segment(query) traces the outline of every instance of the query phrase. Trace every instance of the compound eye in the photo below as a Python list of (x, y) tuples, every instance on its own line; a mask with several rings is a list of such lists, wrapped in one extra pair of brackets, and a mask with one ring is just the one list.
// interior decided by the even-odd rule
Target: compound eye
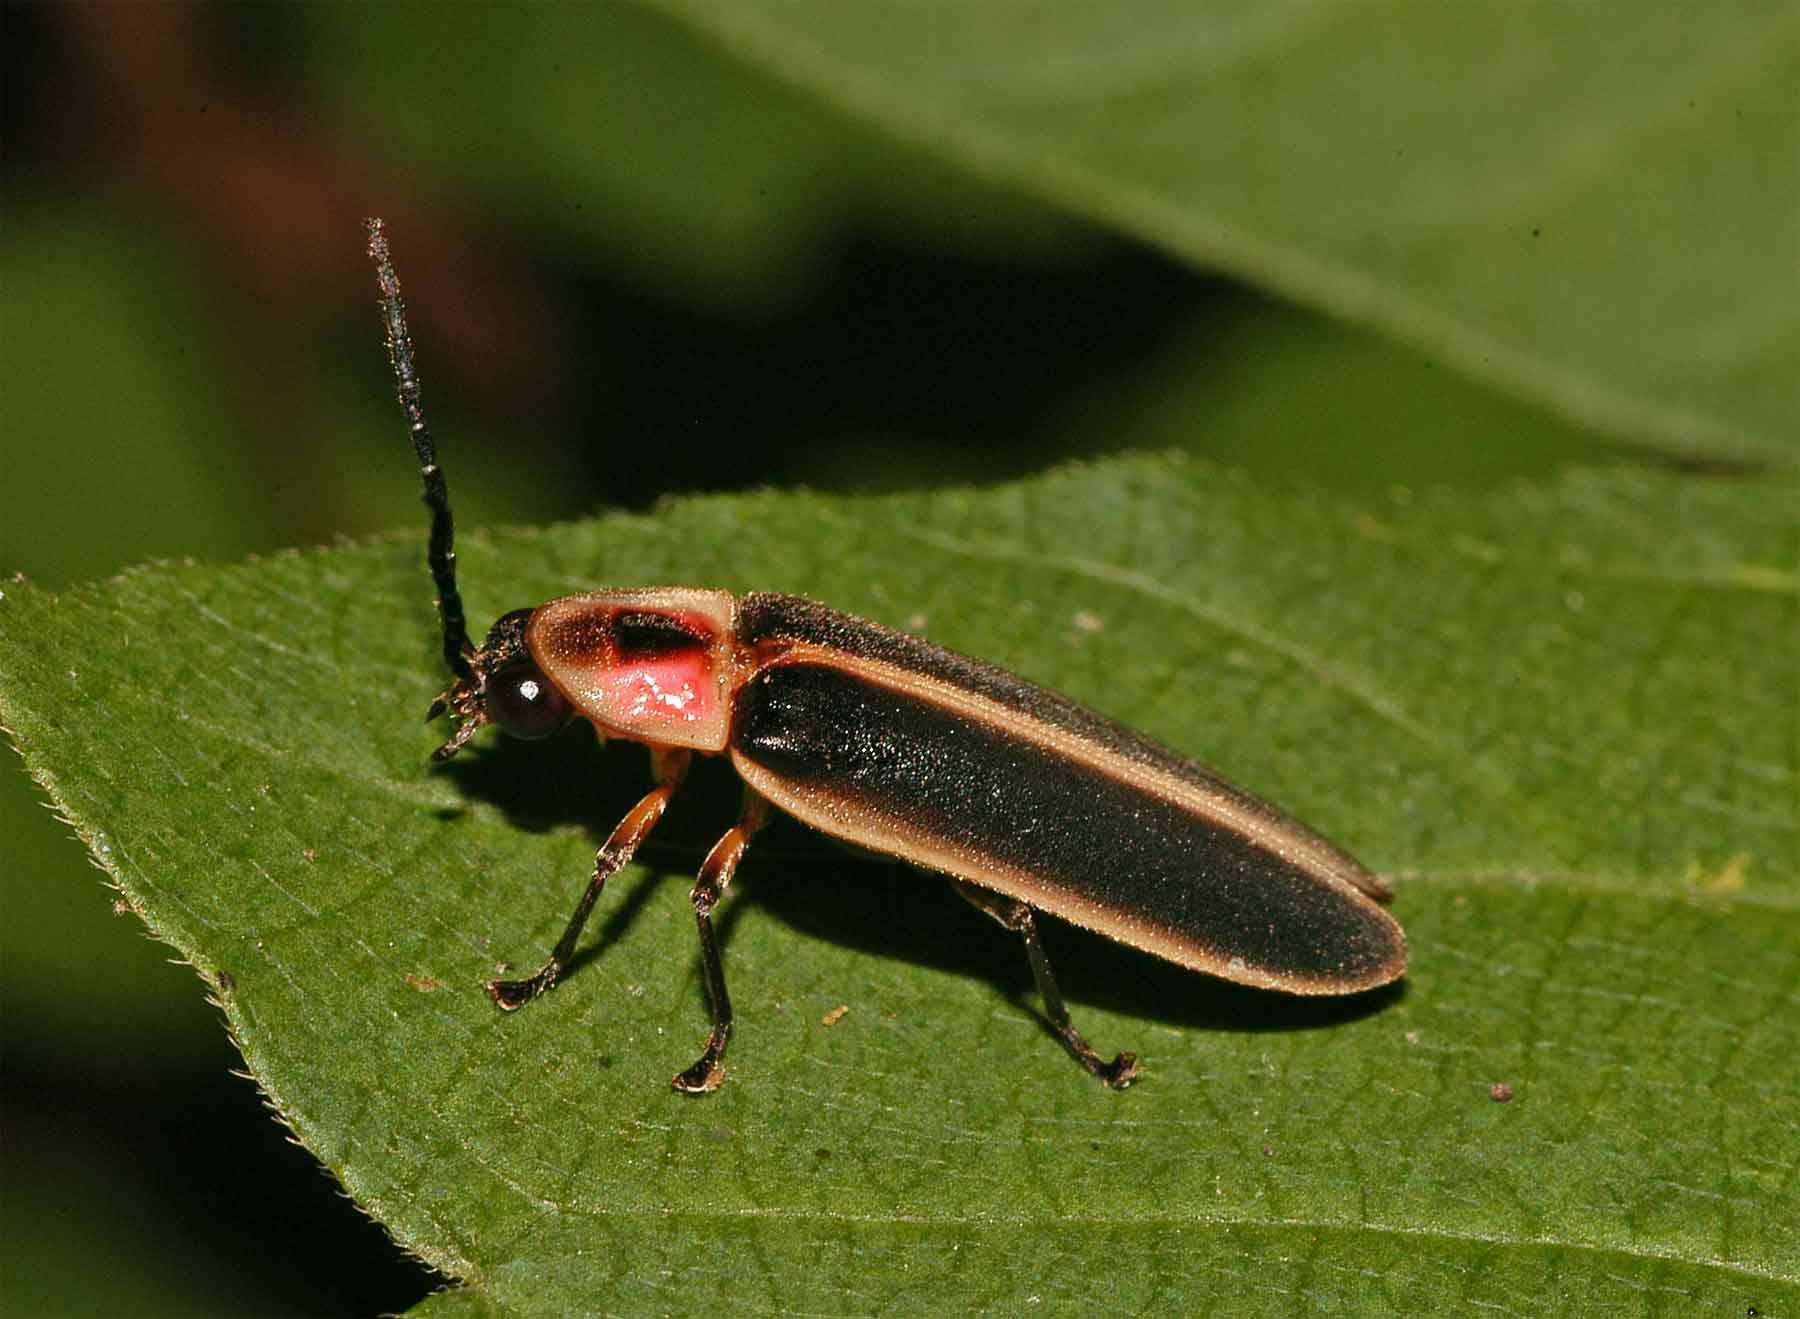
[(489, 678), (486, 693), (486, 710), (489, 718), (511, 736), (525, 740), (541, 739), (555, 733), (569, 720), (570, 704), (531, 661), (523, 661), (507, 667)]

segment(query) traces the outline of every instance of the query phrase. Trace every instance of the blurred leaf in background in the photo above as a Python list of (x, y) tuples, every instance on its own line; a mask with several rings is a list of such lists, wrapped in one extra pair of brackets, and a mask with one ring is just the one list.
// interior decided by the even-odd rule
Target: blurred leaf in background
[[(1245, 467), (1271, 489), (1319, 484), (1364, 501), (1399, 485), (1484, 491), (1580, 462), (1654, 450), (1692, 466), (1793, 465), (1797, 320), (1791, 89), (1800, 42), (1791, 7), (1248, 5), (1192, 19), (1186, 7), (694, 5), (675, 23), (647, 9), (8, 7), (6, 40), (0, 562), (55, 590), (160, 555), (221, 561), (421, 522), (381, 355), (357, 219), (379, 211), (393, 229), (462, 525), (550, 521), (681, 491), (802, 483), (858, 491), (995, 480), (1118, 448), (1179, 446)], [(94, 873), (17, 773), (4, 785), (5, 1291), (38, 1313), (401, 1309), (434, 1285), (349, 1209), (264, 1115), (187, 972), (107, 911)], [(428, 670), (418, 609), (396, 620)], [(1792, 901), (1793, 845), (1774, 865)], [(484, 605), (522, 603), (493, 581)]]

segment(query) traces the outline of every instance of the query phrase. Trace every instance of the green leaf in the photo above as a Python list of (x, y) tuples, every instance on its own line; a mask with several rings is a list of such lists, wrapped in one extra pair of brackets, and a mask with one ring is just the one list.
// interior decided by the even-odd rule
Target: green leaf
[(1299, 1), (1198, 6), (1178, 2), (850, 5), (824, 0), (659, 0), (736, 53), (907, 139), (1214, 269), (1383, 331), (1473, 376), (1624, 441), (1705, 455), (1794, 460), (1793, 362), (1800, 359), (1800, 304), (1792, 296), (1800, 177), (1793, 168), (1792, 88), (1800, 68), (1800, 28), (1793, 5), (1750, 0), (1705, 7), (1501, 0), (1375, 5)]
[(1800, 1187), (1800, 866), (1795, 839), (1796, 483), (1715, 483), (1608, 472), (1509, 493), (1348, 502), (1263, 488), (1192, 464), (1143, 458), (990, 490), (864, 500), (769, 494), (678, 502), (654, 515), (468, 538), (460, 555), (476, 618), (585, 586), (663, 581), (800, 591), (1003, 663), (1147, 729), (1314, 822), (1396, 881), (1415, 959), (1403, 990), (1352, 1003), (1298, 1002), (1222, 986), (1058, 926), (1048, 938), (1080, 1022), (1101, 1049), (1138, 1048), (1146, 1079), (1117, 1095), (1083, 1077), (1041, 1028), (1015, 942), (926, 876), (831, 849), (789, 824), (758, 838), (721, 923), (740, 1027), (721, 1092), (696, 1102), (666, 1088), (701, 1045), (706, 1017), (684, 881), (736, 808), (728, 773), (699, 773), (641, 863), (613, 882), (578, 966), (557, 991), (514, 1017), (495, 1013), (478, 986), (500, 961), (535, 963), (562, 925), (601, 837), (643, 787), (642, 752), (573, 733), (535, 747), (488, 739), (436, 774), (418, 715), (441, 682), (417, 538), (212, 569), (161, 566), (60, 595), (10, 583), (0, 604), (0, 710), (29, 764), (135, 909), (201, 973), (277, 1112), (395, 1238), (466, 1285), (420, 1313), (946, 1313), (1397, 1314), (1553, 1307), (1561, 1314), (1795, 1313)]

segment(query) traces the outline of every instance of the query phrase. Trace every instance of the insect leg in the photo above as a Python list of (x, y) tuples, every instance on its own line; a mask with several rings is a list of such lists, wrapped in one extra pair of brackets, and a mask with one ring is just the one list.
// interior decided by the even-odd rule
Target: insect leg
[(1109, 1063), (1104, 1062), (1073, 1024), (1050, 967), (1035, 924), (1032, 909), (1025, 903), (955, 879), (950, 879), (951, 886), (967, 901), (1022, 937), (1037, 987), (1050, 1024), (1072, 1054), (1088, 1071), (1110, 1087), (1122, 1090), (1136, 1079), (1137, 1059), (1135, 1053), (1121, 1052)]
[(596, 854), (594, 872), (564, 932), (545, 964), (530, 979), (487, 982), (486, 988), (493, 1001), (504, 1010), (515, 1010), (553, 986), (573, 956), (577, 941), (609, 877), (630, 862), (637, 849), (657, 823), (685, 774), (692, 755), (688, 750), (652, 748), (652, 767), (657, 786), (645, 795), (622, 820)]
[(711, 921), (711, 913), (724, 894), (751, 839), (769, 817), (768, 803), (747, 788), (740, 821), (719, 840), (700, 868), (691, 895), (694, 907), (713, 1020), (711, 1035), (701, 1057), (671, 1080), (673, 1088), (687, 1094), (705, 1094), (717, 1088), (723, 1079), (722, 1058), (731, 1033), (732, 1011), (722, 964)]

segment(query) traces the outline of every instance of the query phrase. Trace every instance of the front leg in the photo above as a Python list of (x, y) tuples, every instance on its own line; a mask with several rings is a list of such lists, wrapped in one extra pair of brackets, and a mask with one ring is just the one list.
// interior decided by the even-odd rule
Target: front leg
[(608, 878), (626, 865), (660, 819), (691, 762), (691, 752), (684, 749), (652, 748), (652, 768), (658, 784), (631, 809), (597, 852), (593, 874), (560, 940), (541, 969), (528, 979), (486, 982), (487, 993), (500, 1008), (509, 1011), (518, 1009), (554, 985), (574, 955), (575, 946)]

